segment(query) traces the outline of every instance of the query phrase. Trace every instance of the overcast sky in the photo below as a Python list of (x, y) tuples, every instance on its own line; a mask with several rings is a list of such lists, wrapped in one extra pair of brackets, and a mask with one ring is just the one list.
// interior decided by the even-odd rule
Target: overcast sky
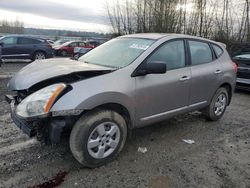
[(24, 22), (25, 27), (47, 28), (66, 29), (78, 30), (85, 31), (108, 32), (110, 31), (110, 27), (109, 20), (106, 14), (105, 7), (105, 0), (0, 0), (0, 19), (3, 19), (11, 21), (17, 19)]

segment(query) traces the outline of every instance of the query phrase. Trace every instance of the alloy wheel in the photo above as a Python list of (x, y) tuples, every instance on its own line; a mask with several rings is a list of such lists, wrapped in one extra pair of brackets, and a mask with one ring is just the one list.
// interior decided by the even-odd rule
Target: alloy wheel
[(35, 59), (39, 60), (44, 59), (46, 58), (44, 53), (38, 52), (37, 54), (36, 52)]
[(88, 152), (93, 158), (100, 159), (105, 158), (112, 154), (114, 152), (118, 145), (120, 140), (120, 130), (117, 124), (113, 122), (104, 122), (100, 124), (91, 132), (91, 133), (88, 139), (87, 147), (88, 151)]
[(225, 94), (223, 93), (221, 93), (218, 97), (215, 103), (214, 110), (214, 112), (216, 116), (220, 116), (224, 111), (226, 107), (227, 102), (227, 98)]

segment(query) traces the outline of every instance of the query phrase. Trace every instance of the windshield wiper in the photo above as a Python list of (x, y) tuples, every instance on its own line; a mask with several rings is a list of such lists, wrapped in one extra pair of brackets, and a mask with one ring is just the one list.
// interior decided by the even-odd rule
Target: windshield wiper
[(109, 65), (97, 64), (91, 62), (85, 61), (83, 61), (84, 63), (96, 65), (101, 66), (112, 68), (119, 69), (123, 67), (118, 67)]

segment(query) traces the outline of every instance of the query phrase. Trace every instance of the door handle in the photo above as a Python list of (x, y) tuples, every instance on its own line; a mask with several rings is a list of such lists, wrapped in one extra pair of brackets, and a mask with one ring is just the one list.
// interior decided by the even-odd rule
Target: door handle
[(182, 76), (184, 77), (180, 78), (180, 81), (185, 81), (190, 79), (190, 77), (188, 76)]
[(222, 72), (223, 71), (219, 70), (217, 70), (213, 73), (218, 74)]

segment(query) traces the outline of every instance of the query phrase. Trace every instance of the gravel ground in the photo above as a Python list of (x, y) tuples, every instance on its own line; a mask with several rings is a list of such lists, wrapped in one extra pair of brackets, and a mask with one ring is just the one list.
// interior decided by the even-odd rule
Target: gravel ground
[[(4, 100), (3, 95), (7, 93), (6, 85), (7, 79), (1, 78), (0, 84), (0, 187), (53, 187), (57, 185), (63, 187), (178, 187), (250, 187), (250, 92), (238, 92), (234, 94), (232, 103), (228, 108), (221, 120), (217, 122), (211, 122), (205, 121), (202, 115), (197, 112), (179, 116), (169, 120), (143, 128), (134, 130), (127, 142), (124, 149), (116, 160), (100, 168), (92, 169), (82, 168), (75, 160), (70, 152), (67, 137), (60, 145), (48, 146), (42, 145), (34, 139), (30, 139), (25, 135), (15, 126), (10, 118), (8, 105)], [(15, 72), (26, 64), (5, 64), (0, 70), (0, 74), (4, 75)], [(196, 142), (193, 144), (188, 144), (182, 141), (182, 139), (191, 139)], [(147, 153), (138, 152), (138, 147), (147, 147)]]

